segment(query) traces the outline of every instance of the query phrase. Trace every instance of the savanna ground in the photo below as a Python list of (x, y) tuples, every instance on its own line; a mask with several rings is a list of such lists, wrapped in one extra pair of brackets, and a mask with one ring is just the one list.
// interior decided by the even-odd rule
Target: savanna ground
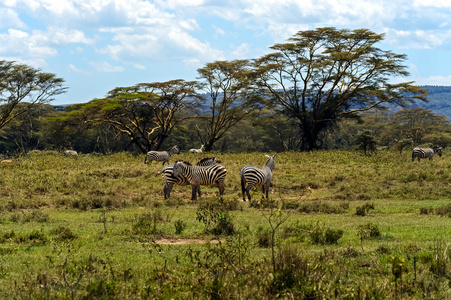
[(0, 299), (275, 299), (451, 299), (451, 225), (450, 186), (451, 160), (445, 149), (443, 157), (412, 162), (409, 152), (382, 151), (366, 156), (360, 153), (339, 151), (295, 152), (278, 153), (269, 200), (262, 199), (261, 191), (254, 188), (252, 202), (243, 202), (238, 171), (247, 164), (261, 167), (267, 161), (263, 153), (210, 154), (202, 156), (185, 153), (174, 156), (171, 162), (182, 159), (195, 163), (202, 157), (215, 156), (228, 170), (225, 196), (219, 199), (216, 187), (202, 187), (202, 198), (191, 202), (191, 186), (175, 186), (169, 200), (163, 200), (161, 176), (154, 175), (162, 169), (162, 163), (143, 164), (144, 157), (123, 153), (108, 155), (82, 155), (76, 160), (51, 151), (36, 152), (13, 159), (12, 163), (0, 165)]

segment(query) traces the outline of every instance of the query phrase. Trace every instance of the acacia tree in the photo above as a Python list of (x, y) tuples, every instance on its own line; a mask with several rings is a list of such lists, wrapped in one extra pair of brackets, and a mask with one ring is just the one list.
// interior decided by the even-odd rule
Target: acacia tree
[(210, 151), (216, 141), (222, 138), (226, 132), (227, 132), (240, 121), (258, 111), (258, 106), (259, 92), (254, 86), (250, 76), (249, 65), (249, 60), (236, 60), (232, 61), (218, 61), (208, 64), (203, 68), (198, 69), (202, 85), (208, 96), (206, 102), (211, 101), (209, 107), (210, 114), (201, 116), (201, 121), (196, 127), (199, 138), (204, 145), (206, 151)]
[(402, 106), (417, 99), (426, 101), (426, 90), (407, 82), (391, 84), (389, 80), (395, 76), (408, 76), (404, 63), (406, 56), (379, 49), (374, 45), (383, 39), (383, 34), (376, 34), (367, 29), (347, 30), (338, 30), (334, 28), (318, 28), (318, 29), (298, 32), (284, 44), (277, 44), (271, 47), (275, 52), (254, 60), (253, 64), (257, 83), (269, 92), (270, 97), (280, 112), (296, 120), (301, 132), (301, 150), (310, 150), (322, 147), (323, 137), (341, 118), (354, 117), (356, 113), (382, 107), (386, 104), (394, 104)]
[(187, 112), (193, 112), (199, 104), (199, 96), (194, 92), (198, 84), (194, 81), (188, 82), (180, 79), (165, 82), (143, 83), (130, 87), (120, 87), (109, 92), (106, 98), (93, 100), (70, 113), (68, 117), (69, 120), (76, 120), (76, 123), (91, 126), (104, 123), (110, 124), (115, 130), (129, 137), (130, 143), (134, 145), (143, 153), (152, 150), (158, 150), (162, 144), (180, 120), (179, 116)]
[(64, 80), (51, 73), (46, 73), (39, 70), (23, 64), (17, 64), (11, 61), (0, 60), (0, 129), (20, 115), (37, 106), (51, 102), (55, 96), (66, 92), (67, 87), (63, 87)]
[(410, 109), (403, 109), (396, 112), (394, 116), (392, 130), (405, 139), (411, 139), (414, 145), (418, 145), (421, 144), (424, 136), (445, 131), (444, 129), (449, 123), (445, 116), (436, 114), (429, 110), (422, 108), (414, 108)]

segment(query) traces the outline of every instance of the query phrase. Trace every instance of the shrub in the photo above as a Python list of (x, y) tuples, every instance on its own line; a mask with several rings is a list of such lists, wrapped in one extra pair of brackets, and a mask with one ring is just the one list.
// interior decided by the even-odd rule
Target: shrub
[(175, 233), (177, 234), (181, 234), (183, 231), (187, 226), (186, 222), (183, 221), (183, 220), (177, 219), (179, 220), (176, 220), (174, 224), (175, 228)]
[(68, 228), (64, 226), (61, 226), (51, 231), (52, 234), (55, 235), (53, 239), (57, 241), (70, 241), (76, 238), (77, 236)]
[(377, 238), (381, 236), (381, 233), (377, 224), (369, 223), (365, 224), (367, 225), (363, 225), (359, 226), (358, 234), (362, 240), (364, 239), (373, 238)]
[(257, 229), (256, 233), (257, 239), (257, 245), (260, 247), (265, 248), (269, 248), (271, 245), (271, 232), (268, 230), (264, 230), (262, 226), (259, 226)]
[(165, 221), (163, 216), (160, 210), (156, 210), (149, 212), (141, 214), (143, 215), (138, 216), (137, 221), (133, 224), (132, 229), (133, 234), (141, 235), (156, 234), (160, 234), (161, 230), (158, 227), (159, 224)]
[(371, 208), (372, 209), (374, 210), (374, 204), (372, 203), (365, 203), (365, 204), (361, 206), (357, 206), (356, 209), (356, 215), (361, 216), (366, 216)]
[(340, 229), (335, 229), (323, 227), (322, 227), (318, 225), (310, 232), (310, 237), (313, 244), (326, 245), (328, 245), (337, 244), (339, 239), (343, 236), (344, 231)]

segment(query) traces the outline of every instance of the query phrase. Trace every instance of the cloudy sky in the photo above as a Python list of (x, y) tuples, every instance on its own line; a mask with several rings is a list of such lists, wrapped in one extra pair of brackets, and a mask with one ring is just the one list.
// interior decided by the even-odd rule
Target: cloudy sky
[(284, 42), (297, 31), (329, 26), (350, 29), (367, 28), (377, 33), (385, 33), (385, 39), (380, 48), (408, 56), (407, 65), (411, 76), (405, 80), (414, 81), (420, 85), (451, 85), (451, 1), (446, 0), (220, 0), (49, 0), (0, 0), (0, 59), (18, 61), (57, 75), (65, 79), (68, 92), (57, 97), (53, 104), (79, 103), (106, 96), (107, 91), (120, 86), (130, 86), (138, 83), (165, 81), (175, 79), (196, 80), (197, 70), (209, 62), (259, 57), (270, 51), (269, 47), (276, 43)]

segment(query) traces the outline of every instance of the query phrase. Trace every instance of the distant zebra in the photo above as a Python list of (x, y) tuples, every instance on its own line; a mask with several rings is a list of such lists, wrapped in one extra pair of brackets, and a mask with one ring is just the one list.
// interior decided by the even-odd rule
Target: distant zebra
[(412, 162), (417, 158), (419, 162), (421, 158), (426, 159), (424, 158), (429, 158), (429, 160), (432, 160), (435, 153), (439, 153), (438, 154), (441, 158), (442, 154), (442, 151), (441, 153), (442, 147), (441, 147), (435, 146), (437, 147), (429, 148), (423, 148), (417, 147), (412, 150)]
[(205, 150), (205, 146), (203, 145), (202, 144), (200, 149), (194, 149), (194, 148), (189, 150), (190, 153), (195, 153), (199, 154), (203, 152)]
[(271, 156), (265, 155), (268, 159), (265, 165), (261, 169), (253, 166), (246, 166), (240, 171), (241, 185), (243, 197), (243, 201), (246, 201), (245, 197), (246, 193), (249, 200), (251, 202), (250, 190), (256, 185), (262, 187), (262, 193), (266, 194), (266, 198), (268, 198), (268, 194), (271, 183), (272, 177), (272, 173), (274, 169), (275, 165), (275, 160), (274, 162), (275, 155)]
[(150, 151), (146, 154), (145, 158), (144, 163), (147, 163), (147, 159), (148, 160), (150, 164), (153, 161), (163, 161), (163, 166), (165, 163), (169, 163), (169, 161), (170, 157), (174, 154), (178, 154), (180, 151), (177, 146), (178, 145), (176, 145), (172, 147), (167, 151)]
[(191, 166), (181, 161), (179, 161), (174, 164), (173, 171), (173, 175), (176, 177), (183, 175), (186, 177), (189, 183), (192, 187), (192, 195), (191, 200), (197, 200), (197, 194), (201, 197), (200, 185), (204, 185), (207, 186), (211, 185), (216, 184), (219, 190), (219, 194), (222, 196), (224, 193), (224, 183), (227, 172), (226, 168), (224, 166), (217, 164), (210, 166), (205, 167), (197, 166)]
[[(185, 176), (181, 174), (176, 178), (173, 174), (173, 165), (167, 165), (160, 174), (163, 178), (163, 187), (164, 199), (170, 198), (170, 194), (175, 183), (176, 184), (181, 186), (185, 186), (190, 184), (188, 180)], [(204, 158), (199, 161), (195, 166), (208, 166), (216, 164), (216, 157), (210, 157), (208, 158)], [(189, 163), (185, 162), (187, 165), (191, 165)]]
[(73, 150), (66, 150), (65, 153), (65, 155), (71, 157), (78, 158), (78, 154), (77, 151)]

